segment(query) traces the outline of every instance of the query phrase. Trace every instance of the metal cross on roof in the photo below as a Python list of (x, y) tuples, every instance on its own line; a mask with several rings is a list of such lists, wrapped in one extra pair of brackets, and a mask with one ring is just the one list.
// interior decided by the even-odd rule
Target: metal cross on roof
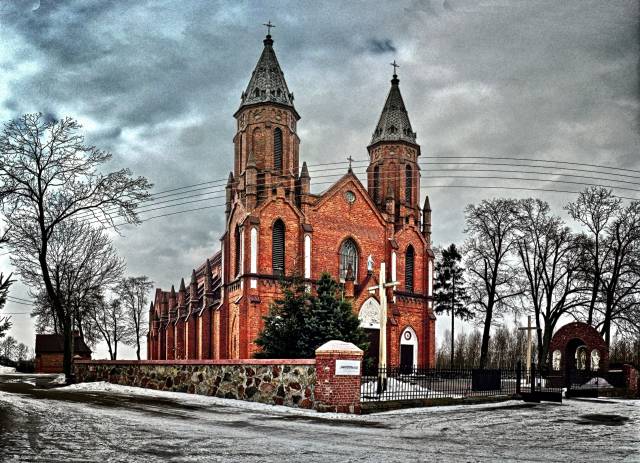
[(349, 170), (353, 169), (352, 168), (352, 163), (353, 159), (350, 154), (350, 156), (347, 159), (349, 163)]
[(267, 27), (268, 31), (268, 34), (266, 35), (270, 35), (271, 28), (275, 28), (276, 26), (272, 24), (270, 20), (266, 23), (263, 23), (263, 25)]
[(397, 68), (401, 67), (396, 63), (395, 59), (390, 65), (392, 65), (394, 68), (394, 75), (398, 74), (397, 73)]

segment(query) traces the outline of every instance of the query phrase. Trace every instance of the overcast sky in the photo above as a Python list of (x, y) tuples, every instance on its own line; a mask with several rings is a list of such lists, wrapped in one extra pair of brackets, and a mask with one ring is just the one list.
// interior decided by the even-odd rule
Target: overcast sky
[[(536, 196), (548, 200), (559, 215), (572, 194), (517, 190), (522, 187), (578, 191), (582, 186), (538, 181), (479, 179), (496, 173), (459, 171), (473, 179), (434, 178), (452, 173), (434, 169), (455, 169), (456, 165), (435, 165), (432, 156), (494, 156), (570, 161), (640, 170), (638, 53), (638, 2), (634, 0), (594, 1), (483, 1), (439, 0), (379, 2), (321, 2), (105, 1), (0, 1), (0, 120), (6, 121), (26, 112), (40, 111), (56, 117), (71, 116), (82, 122), (89, 142), (114, 153), (111, 169), (126, 167), (155, 183), (154, 192), (227, 177), (232, 166), (235, 111), (262, 49), (266, 20), (274, 22), (275, 49), (300, 116), (301, 159), (311, 164), (367, 158), (366, 148), (388, 91), (392, 60), (398, 60), (402, 94), (422, 150), (422, 197), (429, 193), (433, 210), (433, 237), (435, 245), (464, 240), (464, 205), (494, 196)], [(157, 219), (126, 229), (115, 241), (132, 275), (146, 274), (165, 289), (218, 249), (225, 213), (220, 207)], [(29, 316), (17, 314), (10, 334), (33, 346), (33, 328)], [(603, 183), (561, 175), (574, 172), (556, 170), (540, 179)], [(8, 312), (28, 312), (29, 306), (7, 303)], [(27, 297), (27, 290), (18, 283), (11, 290), (13, 296)], [(219, 204), (218, 198), (172, 210)], [(7, 255), (0, 257), (0, 270), (11, 271)], [(620, 195), (640, 198), (639, 192), (615, 189)], [(495, 186), (499, 189), (450, 188), (454, 186)], [(532, 174), (498, 174), (531, 178)], [(457, 167), (483, 169), (483, 164)], [(173, 211), (167, 208), (144, 216)], [(438, 332), (448, 324), (443, 317)]]

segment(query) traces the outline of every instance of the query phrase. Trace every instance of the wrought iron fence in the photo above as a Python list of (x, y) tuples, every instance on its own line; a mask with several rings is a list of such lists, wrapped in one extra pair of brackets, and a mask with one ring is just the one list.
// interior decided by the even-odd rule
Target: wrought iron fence
[(514, 366), (507, 366), (489, 369), (467, 368), (422, 368), (390, 367), (370, 370), (361, 377), (361, 402), (382, 401), (402, 401), (420, 399), (460, 399), (488, 397), (522, 397), (534, 395), (536, 399), (546, 393), (561, 394), (561, 387), (556, 386), (545, 369), (540, 369), (533, 365), (529, 371), (519, 363)]
[(372, 401), (408, 400), (419, 399), (462, 399), (472, 397), (511, 396), (516, 394), (518, 385), (518, 367), (508, 367), (496, 369), (456, 368), (423, 368), (387, 367), (373, 370), (362, 376), (361, 385), (361, 398), (363, 402)]

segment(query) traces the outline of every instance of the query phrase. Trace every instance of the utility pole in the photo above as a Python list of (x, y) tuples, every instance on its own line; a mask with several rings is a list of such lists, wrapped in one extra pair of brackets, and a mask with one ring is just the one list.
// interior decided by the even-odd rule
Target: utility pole
[(455, 340), (454, 333), (455, 309), (455, 269), (452, 269), (452, 289), (451, 312), (450, 311), (451, 318), (451, 353), (450, 368), (454, 368), (454, 344)]
[(380, 325), (379, 342), (378, 382), (378, 394), (386, 389), (387, 347), (386, 337), (387, 313), (387, 302), (386, 291), (389, 287), (393, 288), (398, 285), (398, 281), (386, 282), (386, 273), (385, 262), (381, 262), (380, 267), (379, 280), (378, 285), (368, 288), (370, 293), (378, 292), (380, 305), (379, 320)]

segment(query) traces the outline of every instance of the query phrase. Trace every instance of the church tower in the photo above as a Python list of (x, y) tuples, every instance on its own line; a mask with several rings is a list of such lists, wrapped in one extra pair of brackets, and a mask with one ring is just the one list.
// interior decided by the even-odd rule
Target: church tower
[(418, 157), (420, 153), (420, 147), (416, 142), (416, 134), (412, 129), (408, 114), (399, 87), (399, 80), (395, 70), (397, 66), (394, 61), (394, 72), (389, 93), (368, 148), (370, 162), (367, 172), (369, 193), (376, 204), (381, 210), (394, 215), (394, 220), (397, 227), (412, 221), (417, 224), (420, 218), (419, 213), (420, 173), (418, 163)]
[(293, 94), (289, 91), (282, 71), (275, 55), (272, 36), (268, 33), (263, 42), (264, 48), (253, 72), (246, 90), (242, 94), (240, 107), (234, 115), (237, 122), (237, 130), (234, 140), (235, 151), (233, 176), (228, 187), (228, 203), (236, 199), (243, 201), (246, 210), (250, 211), (281, 188), (287, 197), (294, 201), (297, 175), (298, 177), (299, 141), (297, 133), (297, 122), (300, 118), (293, 104)]

